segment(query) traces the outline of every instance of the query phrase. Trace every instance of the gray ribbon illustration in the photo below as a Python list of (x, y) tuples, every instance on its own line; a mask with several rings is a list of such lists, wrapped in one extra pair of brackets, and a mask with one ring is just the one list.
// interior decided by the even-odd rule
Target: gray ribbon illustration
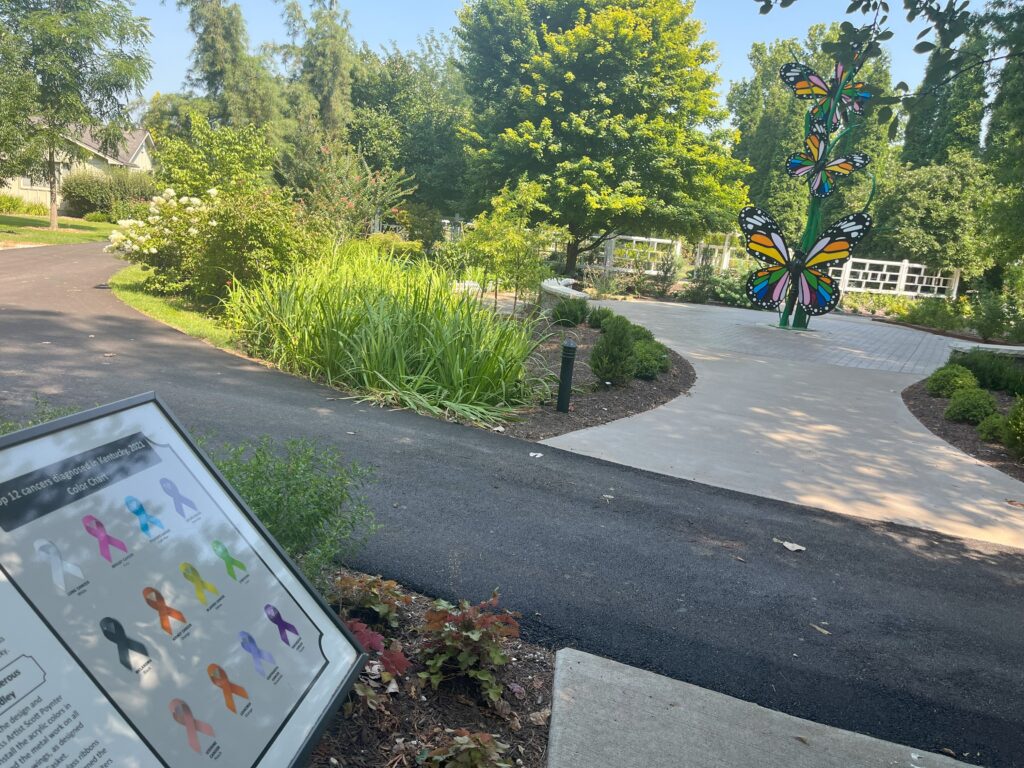
[(40, 538), (33, 543), (39, 560), (48, 560), (51, 570), (51, 576), (54, 586), (59, 590), (65, 593), (67, 592), (65, 573), (84, 581), (85, 577), (78, 566), (64, 560), (58, 547), (50, 541)]
[(134, 671), (130, 663), (129, 650), (149, 657), (148, 649), (142, 642), (128, 637), (121, 623), (115, 619), (106, 616), (100, 622), (101, 631), (107, 639), (116, 645), (120, 664), (130, 671)]

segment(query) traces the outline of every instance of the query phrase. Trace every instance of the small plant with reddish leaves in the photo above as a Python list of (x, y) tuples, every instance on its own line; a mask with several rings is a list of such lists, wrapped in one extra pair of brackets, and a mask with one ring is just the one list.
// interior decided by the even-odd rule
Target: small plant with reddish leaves
[(452, 730), (446, 729), (449, 738), (448, 742), (431, 751), (425, 750), (418, 755), (417, 760), (418, 765), (435, 766), (442, 768), (511, 768), (511, 763), (503, 761), (502, 755), (509, 749), (509, 745), (500, 742), (492, 734), (481, 732), (472, 733), (465, 729)]
[(357, 704), (361, 704), (372, 712), (387, 713), (388, 694), (398, 692), (398, 681), (408, 670), (411, 664), (404, 654), (401, 643), (397, 640), (392, 640), (390, 644), (386, 644), (384, 636), (368, 627), (365, 623), (357, 620), (348, 620), (347, 625), (362, 647), (371, 657), (353, 688), (353, 692), (344, 708), (346, 716), (351, 716)]
[(498, 609), (499, 595), (496, 589), (491, 599), (474, 606), (463, 600), (456, 606), (439, 599), (426, 614), (426, 622), (420, 633), (426, 638), (422, 657), (427, 669), (418, 675), (436, 689), (444, 680), (456, 677), (468, 677), (478, 682), (489, 700), (494, 703), (501, 698), (503, 687), (495, 675), (496, 670), (509, 661), (502, 642), (507, 638), (519, 636), (518, 614)]
[[(377, 618), (373, 623), (382, 624), (395, 628), (399, 625), (401, 607), (409, 605), (412, 601), (411, 597), (401, 592), (398, 583), (392, 580), (385, 580), (378, 576), (344, 574), (338, 577), (335, 582), (335, 590), (342, 608), (351, 611), (355, 609), (365, 612), (373, 612)], [(369, 618), (363, 614), (359, 618)]]

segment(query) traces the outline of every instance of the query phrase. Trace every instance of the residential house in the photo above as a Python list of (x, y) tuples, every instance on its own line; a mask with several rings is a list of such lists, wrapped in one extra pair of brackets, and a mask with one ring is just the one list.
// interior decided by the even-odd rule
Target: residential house
[[(125, 132), (124, 139), (115, 156), (106, 154), (101, 148), (101, 141), (87, 128), (80, 135), (67, 138), (86, 151), (84, 158), (75, 158), (69, 162), (61, 162), (61, 175), (83, 168), (90, 168), (103, 173), (114, 167), (122, 167), (134, 170), (149, 171), (153, 169), (152, 154), (154, 146), (153, 139), (147, 129), (137, 129)], [(0, 193), (11, 194), (21, 198), (28, 202), (49, 205), (49, 189), (45, 181), (34, 181), (27, 177), (19, 177), (9, 181), (6, 186), (0, 186)], [(63, 204), (58, 193), (58, 205)]]

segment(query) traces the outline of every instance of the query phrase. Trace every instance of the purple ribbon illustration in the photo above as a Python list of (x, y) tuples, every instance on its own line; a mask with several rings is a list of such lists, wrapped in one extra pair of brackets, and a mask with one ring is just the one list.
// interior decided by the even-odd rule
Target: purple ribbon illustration
[(272, 665), (276, 663), (272, 655), (258, 646), (255, 640), (249, 633), (243, 631), (239, 633), (242, 649), (251, 655), (256, 672), (261, 676), (265, 678), (267, 674), (261, 663), (265, 661)]
[(186, 518), (186, 513), (183, 507), (189, 507), (193, 510), (199, 512), (198, 508), (195, 503), (180, 492), (174, 482), (168, 478), (161, 478), (159, 482), (163, 490), (171, 499), (175, 507), (175, 510), (181, 517)]
[(126, 553), (128, 552), (127, 547), (123, 541), (107, 533), (105, 527), (102, 522), (92, 515), (87, 515), (81, 519), (87, 533), (97, 539), (99, 548), (100, 555), (109, 562), (111, 562), (111, 554), (110, 547), (112, 546)]
[(34, 542), (34, 547), (37, 553), (38, 558), (49, 562), (53, 584), (59, 591), (67, 593), (65, 573), (84, 581), (85, 577), (78, 566), (64, 560), (58, 547), (48, 540), (40, 539)]
[(299, 638), (299, 634), (297, 628), (282, 617), (279, 610), (271, 604), (267, 604), (264, 609), (267, 617), (278, 629), (281, 640), (287, 645), (291, 646), (288, 637), (288, 632), (294, 633)]
[(141, 502), (136, 498), (128, 495), (125, 499), (125, 505), (130, 512), (137, 517), (141, 531), (152, 539), (152, 534), (149, 528), (151, 524), (162, 529), (166, 529), (162, 521), (148, 513)]

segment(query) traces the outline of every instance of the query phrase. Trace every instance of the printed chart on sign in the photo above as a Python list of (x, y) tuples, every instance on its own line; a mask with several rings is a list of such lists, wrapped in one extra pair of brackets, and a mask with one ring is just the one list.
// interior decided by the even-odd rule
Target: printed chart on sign
[[(0, 564), (4, 579), (20, 593), (106, 699), (111, 717), (123, 721), (156, 760), (138, 765), (194, 766), (206, 760), (229, 766), (287, 765), (286, 753), (305, 738), (354, 665), (359, 652), (324, 616), (324, 612), (154, 402), (5, 450), (0, 477)], [(32, 644), (15, 649), (30, 678), (51, 677), (48, 657), (34, 652)], [(0, 709), (0, 745), (6, 715)]]

